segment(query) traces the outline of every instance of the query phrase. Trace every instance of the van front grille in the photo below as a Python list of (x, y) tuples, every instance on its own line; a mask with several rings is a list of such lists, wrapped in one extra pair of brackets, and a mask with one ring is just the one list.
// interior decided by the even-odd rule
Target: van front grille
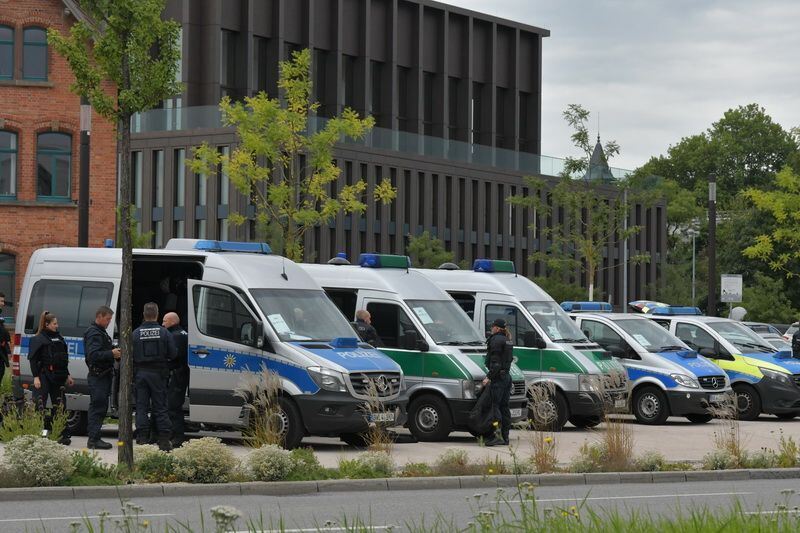
[[(396, 372), (363, 372), (359, 373), (350, 373), (349, 378), (353, 392), (356, 397), (367, 399), (371, 397), (371, 390), (375, 390), (372, 394), (377, 394), (378, 398), (389, 398), (399, 394), (401, 385), (401, 374)], [(374, 383), (374, 389), (370, 388), (370, 382)]]
[(526, 394), (526, 385), (524, 380), (522, 381), (514, 381), (512, 384), (512, 396), (521, 396)]
[(703, 389), (716, 390), (725, 388), (725, 377), (722, 375), (716, 375), (714, 376), (706, 376), (698, 377), (698, 381)]

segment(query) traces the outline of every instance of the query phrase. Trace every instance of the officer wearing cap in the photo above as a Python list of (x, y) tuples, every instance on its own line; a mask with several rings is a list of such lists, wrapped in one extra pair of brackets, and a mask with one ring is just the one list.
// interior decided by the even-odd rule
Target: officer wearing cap
[(134, 384), (136, 399), (136, 427), (138, 444), (147, 444), (149, 440), (149, 428), (148, 407), (152, 406), (153, 415), (158, 431), (158, 445), (161, 450), (167, 451), (173, 448), (170, 441), (171, 427), (167, 404), (167, 383), (169, 376), (169, 364), (176, 356), (176, 349), (171, 333), (157, 322), (159, 311), (156, 303), (150, 302), (143, 306), (143, 322), (133, 333)]
[(513, 361), (513, 345), (511, 341), (511, 335), (507, 328), (505, 320), (498, 318), (492, 324), (491, 335), (487, 340), (487, 351), (485, 362), (488, 372), (486, 377), (483, 381), (484, 386), (489, 385), (491, 394), (495, 420), (499, 425), (495, 432), (494, 437), (485, 443), (486, 446), (509, 445), (509, 436), (511, 425), (510, 402), (512, 383), (510, 372), (511, 365)]

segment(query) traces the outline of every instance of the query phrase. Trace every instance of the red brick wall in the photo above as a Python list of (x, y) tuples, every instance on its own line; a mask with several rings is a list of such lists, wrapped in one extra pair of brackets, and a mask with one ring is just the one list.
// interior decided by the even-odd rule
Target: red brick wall
[[(77, 245), (80, 137), (79, 126), (80, 98), (69, 91), (74, 78), (66, 61), (48, 46), (48, 79), (46, 83), (28, 83), (21, 79), (22, 32), (25, 27), (36, 26), (68, 32), (75, 19), (66, 13), (61, 0), (0, 0), (0, 24), (15, 28), (15, 80), (0, 80), (0, 128), (17, 133), (17, 201), (0, 201), (0, 252), (16, 255), (17, 295), (20, 289), (31, 252), (40, 247)], [(94, 113), (92, 119), (90, 170), (90, 246), (101, 246), (105, 238), (114, 238), (116, 189), (116, 149), (115, 130), (111, 124)], [(36, 134), (48, 131), (64, 132), (72, 135), (71, 203), (37, 202), (36, 189)]]

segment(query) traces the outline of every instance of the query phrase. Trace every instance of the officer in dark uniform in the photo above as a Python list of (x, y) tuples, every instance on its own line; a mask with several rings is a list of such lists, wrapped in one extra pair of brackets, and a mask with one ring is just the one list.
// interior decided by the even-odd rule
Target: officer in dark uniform
[(792, 338), (792, 350), (794, 358), (800, 358), (800, 327), (793, 335)]
[(87, 449), (112, 449), (112, 444), (101, 440), (100, 430), (104, 419), (107, 413), (113, 378), (114, 362), (120, 359), (120, 349), (114, 347), (111, 339), (106, 331), (112, 319), (114, 313), (108, 306), (100, 306), (96, 312), (95, 322), (90, 326), (84, 334), (84, 344), (85, 360), (88, 370), (88, 383), (90, 398), (90, 403), (88, 413), (88, 436)]
[(170, 312), (165, 314), (162, 320), (162, 326), (168, 330), (172, 337), (176, 350), (176, 357), (169, 364), (170, 374), (168, 386), (167, 401), (172, 433), (172, 447), (179, 447), (185, 439), (183, 407), (189, 382), (188, 349), (188, 333), (181, 327), (178, 313)]
[(488, 372), (486, 377), (483, 381), (484, 386), (489, 385), (495, 416), (495, 421), (499, 421), (499, 431), (495, 430), (495, 436), (484, 444), (488, 446), (505, 445), (509, 444), (509, 435), (511, 426), (510, 401), (512, 382), (510, 374), (510, 370), (513, 359), (513, 345), (511, 341), (511, 335), (507, 328), (505, 320), (497, 318), (492, 324), (491, 335), (487, 341), (487, 351), (485, 362)]
[(171, 426), (167, 406), (167, 383), (169, 376), (169, 363), (176, 357), (176, 349), (170, 333), (162, 326), (157, 321), (159, 311), (156, 303), (150, 302), (143, 306), (143, 322), (132, 334), (134, 368), (134, 385), (136, 400), (136, 427), (138, 444), (147, 444), (149, 440), (149, 425), (148, 408), (152, 405), (153, 415), (158, 431), (158, 445), (161, 450), (168, 451), (172, 449), (170, 440)]
[(382, 347), (383, 343), (374, 327), (371, 324), (371, 315), (367, 310), (361, 309), (356, 312), (356, 321), (354, 325), (357, 333), (362, 341), (370, 344), (375, 347)]
[(6, 369), (10, 366), (11, 348), (11, 340), (10, 335), (5, 326), (4, 318), (0, 316), (0, 382), (2, 382)]

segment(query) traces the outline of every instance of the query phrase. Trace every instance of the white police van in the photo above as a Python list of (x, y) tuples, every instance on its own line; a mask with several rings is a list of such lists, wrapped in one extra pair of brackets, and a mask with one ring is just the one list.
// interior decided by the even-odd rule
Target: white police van
[(684, 416), (693, 423), (705, 423), (713, 418), (708, 406), (722, 405), (730, 401), (732, 389), (726, 374), (720, 367), (701, 356), (663, 328), (641, 316), (617, 313), (572, 313), (571, 315), (585, 335), (608, 351), (626, 368), (631, 392), (631, 410), (640, 423), (654, 425), (663, 424), (669, 416)]
[[(482, 380), (486, 375), (484, 360), (486, 349), (485, 341), (448, 294), (410, 266), (407, 256), (360, 254), (358, 265), (332, 264), (301, 264), (302, 268), (324, 289), (346, 317), (353, 321), (357, 309), (366, 309), (372, 315), (372, 324), (384, 345), (379, 349), (397, 362), (403, 370), (408, 390), (408, 428), (419, 441), (437, 441), (445, 439), (451, 432), (468, 430), (469, 414), (482, 388)], [(510, 405), (512, 422), (526, 420), (525, 376), (516, 365), (512, 365), (511, 374), (513, 387)]]
[[(185, 239), (171, 239), (164, 250), (133, 250), (133, 306), (134, 328), (141, 319), (142, 306), (153, 300), (163, 309), (176, 309), (189, 336), (190, 385), (188, 395), (188, 421), (208, 429), (241, 428), (248, 424), (248, 412), (234, 392), (246, 373), (269, 369), (281, 378), (282, 433), (286, 447), (296, 447), (305, 435), (345, 437), (367, 429), (363, 406), (370, 398), (371, 382), (376, 384), (378, 394), (387, 409), (380, 421), (390, 425), (403, 424), (406, 399), (402, 368), (390, 358), (356, 339), (352, 328), (314, 280), (293, 261), (271, 254), (267, 244)], [(42, 310), (54, 313), (70, 348), (70, 370), (76, 382), (67, 399), (74, 434), (85, 433), (88, 404), (87, 369), (84, 362), (83, 333), (94, 320), (97, 307), (105, 305), (118, 310), (121, 270), (121, 249), (51, 248), (36, 250), (31, 257), (19, 300), (13, 362), (15, 396), (31, 392), (32, 378), (25, 356)], [(113, 336), (118, 326), (112, 322), (108, 332)]]
[(568, 421), (579, 428), (597, 426), (606, 411), (626, 410), (628, 393), (624, 368), (597, 345), (587, 340), (567, 315), (549, 295), (527, 278), (516, 274), (514, 264), (510, 261), (479, 259), (474, 262), (473, 270), (461, 270), (451, 264), (446, 264), (438, 269), (422, 269), (418, 270), (453, 297), (476, 326), (487, 332), (495, 318), (505, 319), (513, 336), (515, 360), (524, 374), (529, 387), (537, 383), (551, 383), (555, 388), (555, 394), (550, 395), (548, 400), (532, 405), (529, 416), (537, 428), (560, 430)]

